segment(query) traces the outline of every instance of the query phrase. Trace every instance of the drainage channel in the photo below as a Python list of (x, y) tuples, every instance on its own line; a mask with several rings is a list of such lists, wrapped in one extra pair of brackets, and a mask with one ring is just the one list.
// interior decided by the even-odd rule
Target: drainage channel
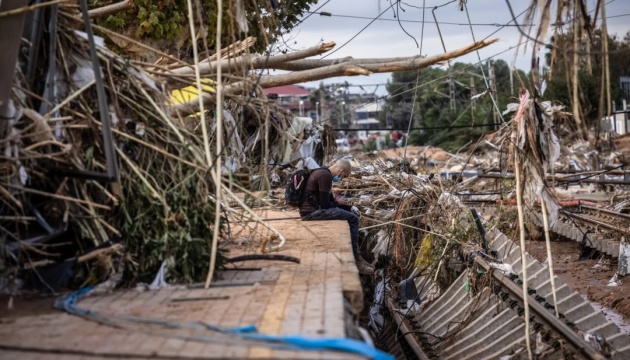
[[(395, 331), (388, 332), (390, 342), (398, 341), (398, 359), (464, 359), (497, 358), (511, 355), (513, 359), (526, 358), (524, 309), (522, 295), (522, 271), (520, 247), (498, 231), (488, 231), (489, 246), (494, 249), (501, 264), (489, 262), (480, 258), (475, 258), (475, 265), (462, 273), (442, 295), (432, 301), (428, 299), (430, 291), (420, 290), (420, 297), (426, 305), (413, 315), (407, 315), (407, 311), (396, 310), (394, 300), (388, 299), (386, 305), (392, 317), (390, 327), (395, 326)], [(530, 314), (530, 329), (529, 334), (532, 339), (532, 351), (536, 358), (553, 359), (630, 359), (630, 336), (620, 331), (614, 322), (610, 321), (579, 294), (573, 291), (556, 276), (555, 280), (557, 308), (560, 316), (556, 319), (550, 278), (548, 269), (527, 253), (528, 287)], [(407, 346), (399, 345), (403, 339)], [(493, 267), (503, 269), (503, 273)]]

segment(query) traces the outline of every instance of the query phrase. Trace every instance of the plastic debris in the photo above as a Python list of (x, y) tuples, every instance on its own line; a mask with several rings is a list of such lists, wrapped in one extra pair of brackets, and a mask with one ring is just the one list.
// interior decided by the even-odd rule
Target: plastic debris
[(153, 281), (149, 286), (149, 290), (157, 290), (162, 288), (166, 288), (170, 286), (167, 282), (165, 278), (168, 270), (168, 264), (174, 261), (172, 257), (168, 259), (164, 260), (161, 264), (160, 268)]
[(618, 262), (619, 266), (617, 274), (620, 276), (625, 276), (630, 274), (630, 243), (627, 242), (625, 237), (622, 237), (620, 242), (619, 257)]
[(380, 334), (384, 327), (384, 318), (381, 313), (381, 309), (383, 305), (384, 298), (385, 292), (390, 290), (389, 286), (384, 280), (378, 282), (375, 288), (374, 303), (370, 308), (369, 315), (369, 322), (368, 324), (371, 329), (378, 334)]
[(511, 265), (506, 263), (497, 263), (493, 262), (488, 264), (490, 265), (490, 266), (500, 271), (504, 274), (507, 275), (515, 273)]

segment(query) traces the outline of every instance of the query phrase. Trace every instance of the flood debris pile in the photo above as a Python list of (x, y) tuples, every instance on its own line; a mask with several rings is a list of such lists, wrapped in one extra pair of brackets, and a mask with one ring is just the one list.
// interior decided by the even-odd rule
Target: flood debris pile
[[(21, 286), (46, 291), (98, 282), (113, 278), (128, 284), (138, 281), (150, 282), (165, 260), (170, 259), (168, 272), (170, 281), (199, 281), (207, 274), (212, 234), (217, 230), (227, 239), (226, 207), (221, 213), (220, 229), (214, 229), (215, 207), (213, 195), (219, 183), (243, 192), (265, 188), (268, 181), (280, 183), (284, 174), (280, 167), (297, 156), (320, 162), (334, 150), (330, 127), (314, 127), (311, 120), (297, 119), (268, 101), (254, 96), (228, 96), (224, 102), (223, 118), (224, 148), (221, 180), (214, 179), (212, 158), (208, 159), (198, 114), (182, 118), (175, 104), (180, 99), (194, 99), (198, 92), (189, 88), (190, 78), (170, 78), (166, 75), (155, 76), (150, 66), (138, 61), (130, 61), (108, 49), (103, 39), (96, 36), (95, 48), (102, 76), (101, 85), (95, 75), (88, 38), (74, 12), (64, 7), (55, 15), (57, 27), (41, 41), (46, 54), (22, 56), (12, 95), (14, 115), (5, 125), (1, 143), (3, 155), (0, 165), (0, 225), (2, 245), (0, 249), (2, 288), (15, 289)], [(207, 111), (208, 142), (213, 143), (217, 136), (215, 111)], [(110, 134), (102, 119), (110, 123), (111, 140), (102, 134)], [(219, 252), (217, 266), (221, 266), (225, 257)], [(104, 96), (98, 95), (98, 85), (104, 87)]]
[[(368, 75), (381, 72), (422, 69), (482, 48), (496, 42), (496, 38), (475, 42), (459, 49), (429, 57), (415, 56), (377, 59), (307, 59), (332, 50), (335, 42), (321, 43), (307, 49), (279, 54), (258, 55), (262, 41), (272, 49), (278, 34), (267, 34), (261, 38), (247, 38), (219, 49), (208, 50), (207, 25), (191, 19), (190, 34), (185, 26), (170, 27), (181, 41), (177, 50), (192, 46), (194, 65), (107, 28), (90, 23), (92, 17), (105, 14), (101, 8), (89, 13), (86, 3), (75, 4), (51, 2), (2, 12), (19, 26), (27, 15), (32, 22), (17, 31), (24, 35), (25, 41), (3, 34), (15, 44), (15, 54), (20, 54), (11, 96), (11, 112), (0, 123), (0, 136), (3, 153), (0, 169), (0, 225), (2, 229), (2, 278), (35, 268), (37, 274), (50, 272), (42, 266), (57, 265), (96, 249), (111, 248), (101, 254), (98, 266), (93, 260), (76, 279), (80, 284), (106, 280), (111, 274), (124, 272), (125, 281), (148, 281), (166, 259), (173, 258), (170, 274), (176, 280), (190, 281), (201, 278), (216, 256), (217, 234), (228, 237), (222, 230), (232, 206), (240, 206), (253, 216), (246, 204), (236, 200), (235, 191), (247, 194), (253, 190), (264, 190), (283, 183), (287, 166), (318, 167), (329, 162), (335, 147), (332, 129), (282, 111), (262, 89), (338, 76)], [(240, 39), (246, 28), (226, 26), (216, 21), (216, 33), (226, 39)], [(146, 8), (120, 3), (104, 11), (141, 12)], [(268, 20), (273, 23), (287, 14), (268, 11)], [(234, 20), (235, 7), (229, 6), (225, 17)], [(196, 42), (188, 39), (198, 39), (206, 49), (197, 53)], [(291, 72), (277, 75), (263, 72), (277, 69)], [(91, 37), (92, 29), (105, 38)], [(253, 9), (267, 9), (266, 5), (253, 5)], [(195, 9), (200, 15), (208, 9)], [(15, 56), (9, 53), (12, 67)]]
[[(16, 272), (27, 267), (43, 275), (78, 255), (118, 243), (125, 245), (110, 253), (108, 258), (100, 257), (87, 267), (75, 267), (72, 271), (83, 272), (73, 281), (90, 282), (106, 279), (121, 268), (112, 264), (123, 261), (127, 280), (149, 280), (167, 255), (184, 261), (174, 262), (173, 273), (175, 278), (196, 279), (206, 271), (208, 259), (208, 220), (214, 217), (214, 208), (208, 194), (214, 190), (203, 156), (203, 143), (200, 137), (170, 116), (165, 106), (167, 99), (159, 85), (138, 68), (107, 49), (101, 44), (97, 46), (108, 102), (106, 107), (113, 137), (112, 144), (107, 144), (102, 135), (103, 131), (94, 74), (85, 33), (76, 30), (76, 24), (61, 15), (56, 33), (58, 47), (51, 44), (54, 66), (49, 69), (47, 88), (52, 89), (44, 99), (29, 91), (28, 81), (21, 73), (14, 88), (16, 115), (4, 142), (3, 168), (7, 169), (0, 185), (2, 193), (2, 230), (9, 237), (3, 256), (6, 261), (4, 271)], [(28, 58), (28, 65), (44, 68), (48, 58)], [(110, 162), (106, 155), (107, 149), (114, 149), (117, 163)], [(117, 168), (119, 181), (108, 177), (108, 169)], [(56, 279), (49, 279), (55, 286), (69, 286), (68, 279), (55, 284)]]
[[(481, 317), (493, 289), (489, 268), (502, 271), (523, 289), (524, 297), (531, 295), (530, 303), (545, 300), (545, 311), (553, 311), (556, 298), (549, 295), (555, 281), (539, 279), (553, 278), (552, 256), (547, 256), (547, 264), (531, 265), (538, 273), (527, 275), (529, 266), (521, 263), (516, 239), (521, 235), (521, 248), (525, 248), (524, 239), (544, 241), (542, 247), (550, 247), (546, 232), (558, 237), (579, 236), (582, 248), (593, 247), (601, 258), (609, 259), (612, 253), (625, 253), (624, 238), (629, 232), (624, 224), (614, 231), (604, 231), (601, 222), (607, 213), (598, 213), (599, 209), (627, 211), (627, 193), (620, 188), (608, 203), (573, 200), (579, 193), (601, 197), (606, 189), (598, 184), (588, 184), (588, 178), (596, 176), (603, 181), (623, 181), (624, 156), (609, 149), (598, 153), (587, 143), (569, 138), (557, 138), (555, 125), (565, 114), (562, 107), (533, 99), (527, 91), (522, 91), (519, 103), (510, 105), (506, 114), (513, 114), (512, 121), (482, 141), (485, 150), (468, 155), (448, 154), (446, 159), (428, 166), (422, 154), (425, 149), (408, 152), (407, 158), (384, 151), (381, 157), (355, 161), (356, 179), (346, 179), (337, 190), (351, 199), (362, 211), (361, 225), (366, 239), (362, 245), (373, 253), (373, 261), (379, 265), (372, 287), (374, 296), (366, 321), (374, 337), (385, 342), (386, 347), (394, 343), (391, 333), (399, 331), (398, 338), (409, 332), (421, 334), (414, 337), (430, 356), (439, 356), (440, 351), (452, 351), (451, 345), (460, 342), (459, 332), (466, 336), (477, 331), (466, 327)], [(537, 323), (525, 320), (527, 328), (533, 328), (530, 334), (519, 331), (511, 351), (516, 354), (526, 353), (526, 349), (540, 344), (536, 354), (556, 353), (553, 342)], [(590, 205), (592, 214), (601, 214), (600, 225), (580, 223), (581, 232), (577, 229), (567, 230), (567, 225), (576, 223), (569, 212), (584, 212)], [(560, 291), (558, 298), (563, 316), (576, 317), (562, 297), (569, 296)], [(625, 257), (614, 270), (615, 280), (627, 273)], [(586, 231), (602, 240), (585, 246)], [(527, 305), (518, 305), (518, 316), (527, 319)], [(605, 353), (611, 351), (591, 341), (592, 346)], [(479, 259), (489, 267), (484, 270), (478, 267)], [(401, 317), (409, 320), (405, 327), (400, 326)], [(459, 292), (457, 299), (447, 289)], [(567, 173), (566, 163), (571, 165), (571, 173)], [(505, 246), (499, 252), (496, 247), (501, 243)], [(443, 319), (452, 319), (448, 327)], [(422, 332), (432, 330), (437, 336)], [(498, 235), (505, 241), (496, 243)], [(535, 262), (529, 255), (522, 258)]]
[(454, 192), (454, 182), (434, 175), (417, 175), (412, 173), (395, 171), (390, 172), (391, 169), (407, 168), (408, 161), (378, 159), (370, 163), (355, 159), (356, 175), (349, 179), (345, 179), (335, 191), (341, 196), (347, 196), (362, 212), (361, 226), (364, 230), (364, 235), (368, 240), (364, 246), (372, 252), (372, 257), (387, 268), (381, 276), (392, 277), (391, 282), (396, 283), (410, 276), (417, 277), (432, 273), (432, 277), (439, 278), (445, 285), (453, 281), (446, 264), (461, 264), (469, 254), (482, 249), (481, 237), (476, 227), (473, 215)]

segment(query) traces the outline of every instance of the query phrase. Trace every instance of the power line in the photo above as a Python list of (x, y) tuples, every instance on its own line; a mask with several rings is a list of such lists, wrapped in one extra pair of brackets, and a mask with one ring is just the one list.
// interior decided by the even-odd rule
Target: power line
[[(489, 94), (494, 107), (494, 112), (495, 110), (494, 117), (496, 121), (496, 115), (497, 113), (503, 123), (506, 123), (498, 107), (498, 105), (495, 99), (492, 91), (489, 91)], [(472, 24), (470, 18), (468, 8), (466, 3), (464, 3), (464, 7), (466, 14), (468, 20), (470, 25), (470, 30), (472, 37), (473, 41), (476, 41), (474, 33)], [(482, 64), (480, 64), (480, 68), (487, 90), (491, 90), (489, 82), (487, 78)], [(475, 50), (479, 61), (481, 61), (479, 50)], [(522, 12), (516, 17), (519, 17), (524, 14), (527, 10), (527, 9)], [(494, 72), (489, 75), (493, 76)], [(513, 21), (516, 21), (514, 17)]]
[(306, 20), (311, 16), (318, 10), (320, 9), (330, 2), (332, 0), (327, 0), (327, 1), (316, 9), (315, 8), (315, 12), (308, 12), (306, 12), (310, 14), (306, 16), (306, 17), (302, 19), (297, 23), (294, 26), (294, 27), (300, 24)]
[(327, 57), (338, 51), (349, 43), (353, 40), (382, 15), (387, 11), (393, 7), (395, 3), (391, 5), (377, 16), (377, 17), (373, 19), (363, 28), (356, 34), (342, 45), (334, 50), (334, 51), (327, 53), (324, 57), (323, 55), (322, 59)]
[[(394, 83), (397, 84), (410, 84), (415, 82), (416, 85), (413, 88), (402, 91), (396, 94), (392, 94), (383, 96), (378, 98), (375, 102), (366, 103), (342, 113), (342, 116), (354, 112), (354, 111), (370, 105), (376, 103), (381, 100), (386, 100), (392, 97), (404, 94), (404, 93), (415, 90), (422, 86), (428, 85), (438, 81), (440, 81), (448, 77), (448, 75), (443, 76), (423, 84), (418, 85), (419, 78), (417, 77), (415, 81), (406, 83)], [(483, 62), (516, 48), (526, 41), (521, 41), (520, 43), (505, 50), (493, 55), (488, 57), (483, 60), (479, 59), (477, 63), (467, 65), (455, 71), (455, 73), (460, 73), (483, 63)], [(496, 30), (484, 38), (483, 40), (486, 40), (493, 35), (508, 25), (504, 23), (504, 26)], [(332, 119), (330, 117), (327, 119), (323, 119), (322, 122), (330, 121)], [(526, 10), (518, 14), (517, 18), (521, 16)], [(513, 21), (515, 21), (514, 17), (508, 24)]]
[(345, 131), (349, 132), (372, 131), (404, 131), (411, 130), (409, 131), (420, 130), (439, 130), (459, 128), (489, 127), (493, 127), (497, 125), (502, 125), (502, 123), (485, 123), (481, 124), (460, 125), (442, 126), (430, 126), (407, 128), (380, 128), (360, 129), (338, 128), (333, 128), (333, 131)]
[[(379, 18), (375, 19), (368, 17), (350, 15), (334, 14), (327, 12), (309, 12), (312, 14), (318, 14), (325, 17), (333, 17), (346, 18), (367, 20), (386, 21), (391, 22), (414, 23), (422, 23), (424, 22), (420, 20), (409, 20), (395, 19)], [(429, 24), (451, 25), (456, 26), (468, 26), (468, 23), (444, 22), (426, 21), (424, 23)], [(489, 26), (494, 27), (515, 26), (519, 26), (515, 24), (508, 25), (497, 23), (473, 23), (472, 26)], [(533, 24), (528, 26), (534, 26)], [(429, 7), (432, 9), (434, 7)]]
[(609, 16), (605, 17), (608, 19), (621, 17), (630, 16), (630, 13), (626, 14), (624, 14)]
[[(417, 47), (419, 47), (418, 43), (414, 36), (409, 33), (403, 26), (401, 21), (400, 20), (400, 16), (399, 14), (401, 9), (405, 11), (401, 6), (399, 0), (396, 4), (395, 17), (399, 26), (404, 33), (413, 39), (416, 44)], [(423, 10), (423, 15), (424, 13), (424, 8)], [(421, 51), (420, 54), (421, 56)]]
[[(415, 91), (408, 123), (407, 135), (411, 132), (411, 126), (413, 121), (415, 109), (416, 101), (417, 103), (418, 88), (417, 86), (419, 81), (420, 69), (417, 69), (416, 76), (416, 91)], [(426, 0), (423, 0), (422, 13), (421, 39), (420, 42), (419, 55), (422, 56), (423, 44), (424, 35), (425, 19), (425, 14)], [(405, 137), (403, 158), (406, 159), (406, 153), (408, 145), (408, 137)]]
[[(351, 109), (341, 114), (342, 115), (348, 114), (354, 111), (368, 106), (377, 102), (381, 100), (386, 100), (393, 97), (401, 95), (414, 90), (419, 87), (425, 86), (448, 78), (448, 75), (446, 75), (427, 82), (402, 91), (398, 93), (394, 94), (387, 95), (379, 97), (375, 102), (366, 103)], [(526, 42), (526, 40), (524, 40), (519, 43), (504, 50), (488, 57), (480, 61), (475, 63), (469, 64), (461, 68), (454, 71), (454, 73), (461, 73), (482, 63), (495, 57), (503, 54), (507, 52), (516, 48)], [(327, 122), (331, 120), (330, 116), (329, 118), (320, 120), (322, 122)], [(407, 84), (413, 83), (412, 81)]]

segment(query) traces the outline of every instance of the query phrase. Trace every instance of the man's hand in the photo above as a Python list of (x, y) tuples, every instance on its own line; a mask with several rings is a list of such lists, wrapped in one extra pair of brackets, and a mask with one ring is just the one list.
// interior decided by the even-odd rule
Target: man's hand
[(335, 201), (337, 201), (338, 204), (342, 205), (346, 205), (347, 203), (344, 197), (344, 196), (341, 195), (337, 193), (337, 194), (334, 195)]
[(351, 208), (351, 212), (353, 213), (360, 218), (361, 218), (361, 214), (359, 210), (356, 206), (352, 206)]

